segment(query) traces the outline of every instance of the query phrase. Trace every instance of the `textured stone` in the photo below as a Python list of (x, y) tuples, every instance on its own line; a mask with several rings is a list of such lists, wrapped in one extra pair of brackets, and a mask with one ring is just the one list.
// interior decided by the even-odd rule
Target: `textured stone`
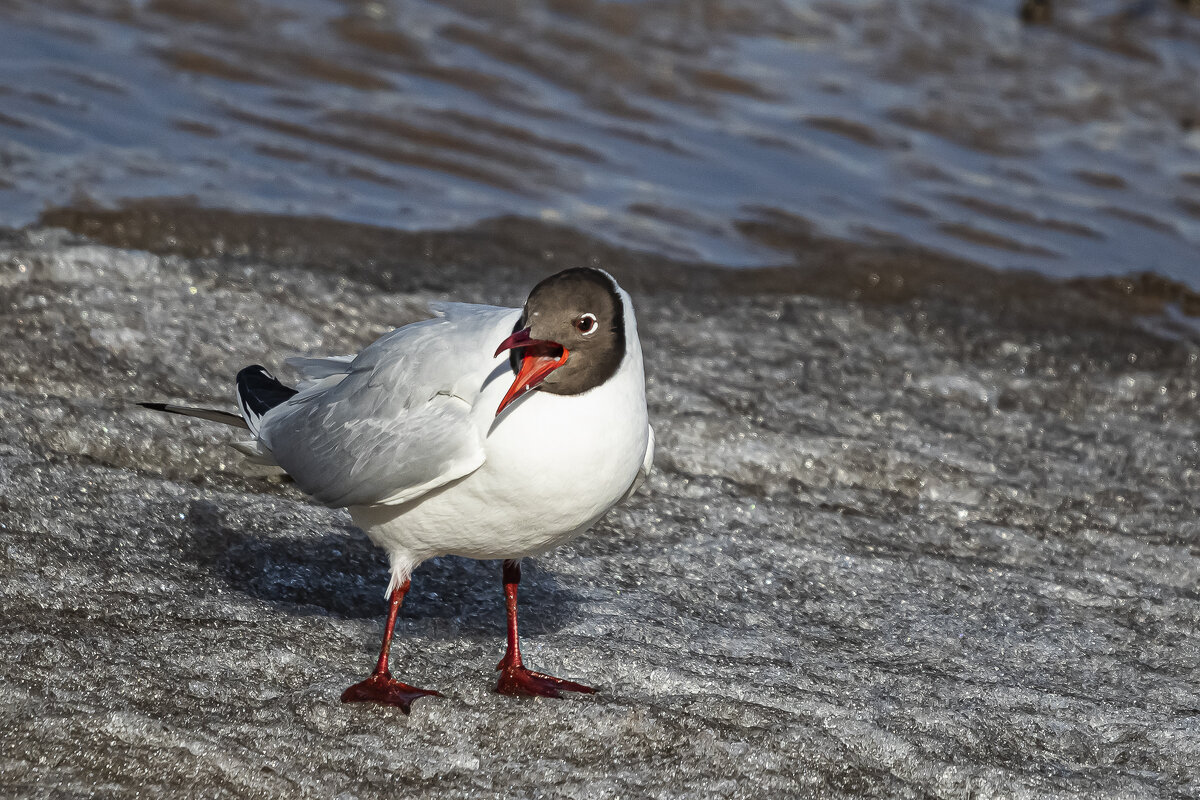
[[(242, 364), (261, 361), (286, 378), (285, 355), (352, 352), (391, 327), (418, 319), (434, 298), (518, 304), (537, 275), (570, 265), (566, 256), (489, 270), (464, 257), (459, 292), (373, 284), (368, 268), (158, 255), (110, 248), (46, 228), (0, 236), (0, 773), (9, 796), (430, 797), (1183, 797), (1200, 795), (1200, 558), (1197, 347), (1184, 327), (1118, 315), (1083, 317), (1068, 286), (1026, 312), (943, 293), (885, 303), (769, 291), (744, 294), (647, 286), (635, 295), (647, 358), (650, 405), (659, 443), (657, 469), (640, 493), (580, 539), (530, 564), (521, 593), (526, 662), (600, 688), (598, 696), (524, 701), (491, 693), (504, 640), (499, 565), (445, 557), (419, 567), (397, 627), (396, 676), (449, 696), (417, 701), (409, 718), (394, 709), (342, 706), (338, 694), (372, 666), (384, 618), (385, 561), (341, 512), (313, 506), (278, 476), (247, 474), (227, 444), (239, 432), (131, 407), (143, 398), (232, 407), (231, 378)], [(441, 286), (437, 265), (394, 260), (413, 285)], [(654, 260), (631, 255), (614, 270), (651, 269)]]

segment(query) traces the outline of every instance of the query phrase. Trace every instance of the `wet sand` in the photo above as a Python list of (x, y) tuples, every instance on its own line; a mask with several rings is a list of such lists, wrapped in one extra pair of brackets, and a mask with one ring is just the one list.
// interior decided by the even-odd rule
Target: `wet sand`
[[(1190, 797), (1200, 793), (1198, 432), (1200, 344), (1188, 291), (1156, 278), (1063, 284), (1025, 273), (999, 273), (893, 245), (851, 246), (792, 230), (799, 269), (731, 272), (628, 251), (540, 223), (497, 220), (448, 234), (399, 233), (337, 223), (144, 206), (121, 212), (52, 212), (43, 220), (78, 232), (39, 228), (0, 234), (0, 675), (0, 771), (12, 796), (208, 796), (619, 797)], [(536, 277), (584, 262), (608, 267), (634, 291), (647, 358), (649, 399), (659, 443), (655, 472), (640, 493), (578, 541), (535, 561), (522, 588), (524, 646), (529, 664), (600, 687), (596, 698), (524, 701), (491, 693), (504, 627), (498, 565), (446, 557), (420, 567), (397, 629), (396, 674), (449, 696), (417, 702), (412, 713), (340, 705), (339, 692), (370, 669), (384, 617), (385, 562), (340, 512), (314, 507), (284, 481), (245, 474), (221, 427), (140, 412), (129, 400), (162, 399), (231, 406), (230, 379), (247, 362), (279, 367), (287, 354), (351, 352), (440, 298), (517, 304)]]

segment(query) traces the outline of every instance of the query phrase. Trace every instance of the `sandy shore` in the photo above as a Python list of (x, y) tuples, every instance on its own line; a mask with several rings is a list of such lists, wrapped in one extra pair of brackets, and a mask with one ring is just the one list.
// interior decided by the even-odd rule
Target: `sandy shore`
[[(0, 234), (0, 768), (8, 796), (571, 797), (1180, 797), (1200, 795), (1200, 525), (1197, 521), (1200, 334), (1180, 312), (1195, 298), (1156, 280), (1067, 284), (947, 263), (925, 254), (820, 243), (795, 233), (801, 268), (738, 274), (631, 253), (535, 223), (497, 222), (459, 233), (403, 234), (331, 223), (147, 210), (114, 215), (61, 212), (46, 219), (89, 235), (46, 228)], [(527, 568), (522, 603), (527, 661), (602, 689), (595, 698), (523, 701), (491, 693), (504, 627), (498, 565), (446, 558), (422, 566), (398, 626), (396, 674), (449, 696), (416, 703), (413, 712), (341, 706), (338, 693), (369, 670), (383, 625), (385, 562), (340, 512), (316, 507), (279, 479), (246, 475), (220, 426), (141, 413), (129, 400), (162, 399), (231, 406), (231, 376), (247, 362), (279, 367), (287, 354), (352, 352), (388, 329), (421, 318), (434, 298), (518, 304), (537, 277), (580, 262), (608, 266), (635, 292), (659, 453), (647, 487), (583, 538)]]

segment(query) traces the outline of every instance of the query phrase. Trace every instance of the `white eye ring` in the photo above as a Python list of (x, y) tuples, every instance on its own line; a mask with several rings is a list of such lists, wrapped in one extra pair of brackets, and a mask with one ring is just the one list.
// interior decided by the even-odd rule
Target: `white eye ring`
[(595, 333), (598, 328), (597, 317), (591, 313), (585, 313), (575, 320), (574, 325), (579, 332), (585, 336), (589, 336)]

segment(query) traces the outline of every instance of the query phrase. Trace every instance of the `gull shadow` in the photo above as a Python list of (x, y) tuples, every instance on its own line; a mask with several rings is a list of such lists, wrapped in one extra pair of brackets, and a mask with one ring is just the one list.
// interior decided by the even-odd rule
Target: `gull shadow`
[[(386, 555), (354, 528), (303, 535), (252, 533), (225, 525), (220, 506), (204, 500), (192, 503), (181, 533), (182, 556), (239, 592), (274, 605), (293, 614), (319, 614), (351, 619), (382, 619), (388, 612), (384, 592), (389, 579)], [(415, 571), (402, 615), (411, 619), (449, 620), (464, 633), (490, 636), (503, 635), (505, 615), (500, 562), (441, 556), (423, 563)], [(554, 576), (524, 561), (520, 595), (522, 632), (533, 634), (554, 633), (576, 617), (582, 596), (559, 584)]]

